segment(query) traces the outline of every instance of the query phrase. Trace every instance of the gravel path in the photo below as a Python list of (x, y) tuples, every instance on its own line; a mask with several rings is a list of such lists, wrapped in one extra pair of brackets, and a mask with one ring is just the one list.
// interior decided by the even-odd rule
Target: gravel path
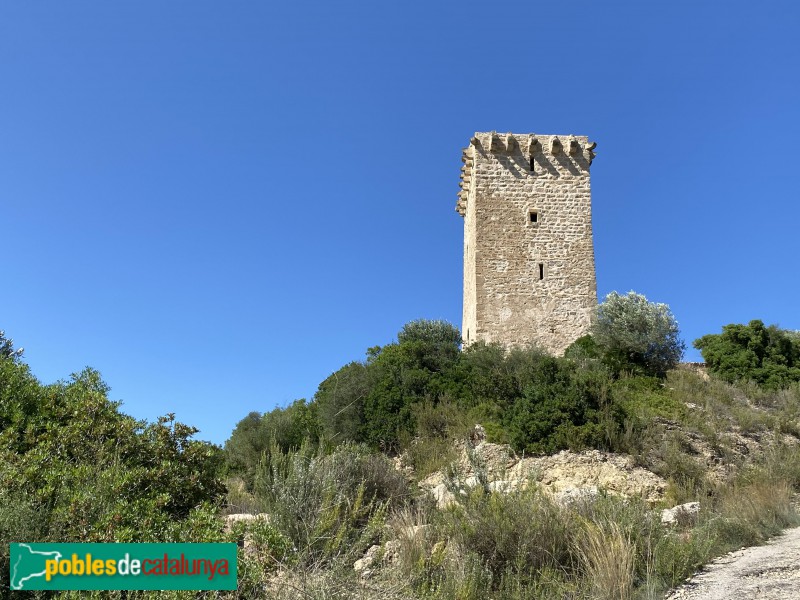
[(667, 600), (740, 600), (749, 599), (770, 600), (800, 600), (800, 527), (787, 531), (764, 546), (752, 547), (733, 552), (714, 561), (687, 583), (670, 594)]

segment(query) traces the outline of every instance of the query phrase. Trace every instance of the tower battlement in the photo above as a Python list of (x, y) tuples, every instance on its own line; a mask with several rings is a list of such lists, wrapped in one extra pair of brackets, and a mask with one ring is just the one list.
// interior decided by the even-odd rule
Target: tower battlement
[(462, 331), (466, 345), (475, 341), (498, 342), (510, 347), (534, 344), (553, 353), (560, 353), (575, 340), (588, 332), (597, 301), (591, 221), (590, 169), (596, 144), (584, 136), (521, 134), (485, 132), (475, 134), (462, 152), (462, 166), (456, 210), (464, 217), (464, 299)]

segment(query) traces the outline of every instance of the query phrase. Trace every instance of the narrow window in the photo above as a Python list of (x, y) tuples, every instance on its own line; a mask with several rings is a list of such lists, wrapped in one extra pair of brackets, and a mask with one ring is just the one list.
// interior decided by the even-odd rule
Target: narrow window
[(537, 223), (538, 221), (538, 213), (535, 211), (530, 211), (529, 214), (529, 221), (532, 223)]
[(535, 159), (533, 155), (531, 155), (529, 164), (530, 168), (530, 172), (531, 174), (535, 174)]
[(466, 334), (466, 341), (469, 342), (470, 338), (469, 329), (467, 329)]
[(538, 265), (539, 269), (539, 280), (543, 280), (544, 276), (544, 267), (543, 263), (539, 263)]

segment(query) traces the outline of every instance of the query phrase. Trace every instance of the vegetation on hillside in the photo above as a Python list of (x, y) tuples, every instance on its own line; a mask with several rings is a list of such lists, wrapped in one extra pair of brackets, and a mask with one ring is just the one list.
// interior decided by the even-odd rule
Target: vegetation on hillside
[[(249, 479), (279, 458), (325, 469), (326, 460), (358, 462), (365, 456), (400, 455), (417, 480), (457, 459), (454, 448), (479, 421), (492, 439), (527, 453), (547, 453), (562, 449), (599, 448), (627, 454), (669, 482), (664, 505), (700, 500), (701, 515), (672, 526), (662, 525), (658, 509), (642, 501), (603, 494), (566, 504), (556, 502), (535, 483), (504, 495), (479, 484), (447, 510), (436, 509), (426, 495), (397, 481), (376, 480), (375, 469), (361, 475), (374, 503), (362, 517), (371, 527), (348, 530), (350, 543), (322, 555), (313, 553), (314, 543), (291, 534), (292, 543), (306, 549), (284, 559), (284, 565), (305, 565), (269, 579), (275, 597), (290, 598), (300, 590), (308, 597), (423, 598), (612, 598), (657, 597), (715, 556), (743, 545), (758, 543), (799, 520), (791, 507), (791, 495), (800, 483), (800, 460), (795, 448), (800, 430), (800, 386), (761, 386), (751, 372), (739, 377), (737, 386), (684, 369), (674, 370), (683, 351), (675, 320), (667, 308), (632, 294), (609, 296), (592, 335), (577, 341), (560, 359), (531, 348), (507, 351), (495, 345), (475, 344), (459, 353), (457, 330), (445, 322), (418, 321), (406, 325), (394, 343), (368, 350), (366, 361), (350, 363), (322, 382), (314, 398), (262, 416), (251, 415), (235, 430), (227, 445), (232, 486), (231, 505), (275, 515), (276, 522), (293, 523), (305, 513), (301, 507), (277, 506), (263, 478)], [(363, 488), (334, 486), (310, 467), (303, 470), (302, 490), (338, 489), (341, 506), (364, 506)], [(246, 430), (251, 440), (270, 435), (273, 445), (245, 469), (232, 458)], [(351, 569), (369, 543), (380, 543), (384, 564), (365, 580)], [(281, 422), (295, 435), (304, 430), (309, 437), (300, 450), (273, 433)], [(377, 539), (376, 519), (388, 525)], [(759, 450), (741, 452), (743, 439)], [(329, 522), (315, 508), (314, 519)]]
[[(790, 501), (800, 482), (800, 455), (797, 451), (800, 386), (774, 391), (705, 379), (691, 370), (671, 370), (664, 380), (622, 374), (610, 391), (630, 415), (612, 443), (669, 481), (663, 505), (650, 506), (644, 500), (605, 494), (580, 496), (572, 502), (557, 501), (535, 481), (504, 494), (482, 484), (455, 496), (455, 504), (440, 510), (380, 452), (348, 442), (336, 447), (309, 444), (288, 453), (275, 446), (264, 454), (252, 493), (240, 488), (232, 498), (233, 505), (247, 504), (252, 511), (269, 513), (271, 533), (258, 539), (284, 542), (261, 541), (255, 546), (264, 558), (263, 587), (276, 598), (406, 598), (410, 599), (657, 598), (714, 557), (742, 546), (760, 543), (785, 527), (800, 523)], [(660, 521), (660, 507), (689, 501), (701, 501), (700, 515), (668, 526)], [(372, 543), (381, 547), (366, 579), (352, 568)], [(478, 481), (488, 481), (483, 465), (473, 461), (471, 467)], [(453, 471), (448, 484), (458, 490), (460, 473)], [(743, 453), (738, 449), (744, 440), (759, 449)], [(419, 436), (408, 450), (431, 441)]]
[[(195, 430), (167, 416), (150, 425), (122, 414), (96, 371), (90, 369), (48, 386), (36, 380), (11, 342), (0, 333), (0, 540), (0, 583), (7, 590), (8, 541), (240, 541), (239, 591), (226, 597), (406, 599), (655, 598), (719, 553), (758, 542), (799, 521), (790, 500), (800, 484), (800, 385), (795, 377), (798, 336), (755, 321), (698, 340), (713, 377), (675, 366), (684, 349), (670, 310), (632, 293), (607, 297), (591, 336), (580, 339), (559, 358), (533, 348), (509, 350), (494, 345), (474, 344), (462, 351), (459, 330), (444, 322), (419, 320), (405, 325), (393, 343), (368, 349), (365, 360), (347, 364), (322, 382), (313, 399), (244, 417), (223, 449), (193, 439)], [(593, 448), (628, 454), (669, 483), (661, 506), (603, 492), (558, 502), (535, 479), (504, 494), (489, 486), (484, 464), (467, 452), (477, 484), (466, 490), (455, 463), (475, 423), (483, 423), (491, 441), (510, 444), (518, 453), (537, 454)], [(416, 483), (434, 471), (443, 472), (456, 501), (442, 510)], [(671, 525), (661, 524), (660, 507), (699, 500), (700, 514)], [(224, 525), (224, 513), (265, 513), (268, 517)], [(373, 563), (359, 573), (352, 566), (369, 551)], [(149, 597), (131, 591), (126, 598)], [(177, 591), (171, 597), (194, 597)]]
[(108, 542), (146, 542), (196, 540), (220, 536), (220, 528), (212, 523), (226, 491), (219, 476), (223, 456), (219, 448), (191, 439), (196, 429), (174, 421), (170, 414), (149, 425), (121, 413), (118, 404), (107, 399), (108, 388), (95, 370), (87, 369), (63, 381), (46, 386), (37, 381), (8, 340), (0, 336), (0, 468), (0, 580), (3, 590), (8, 588), (9, 541)]
[(761, 320), (754, 320), (747, 324), (731, 324), (723, 327), (722, 333), (705, 335), (694, 342), (694, 346), (701, 350), (704, 359), (710, 371), (728, 382), (752, 381), (768, 389), (780, 389), (794, 382), (800, 381), (800, 332), (783, 330), (774, 325), (767, 327)]
[(411, 451), (415, 467), (430, 470), (438, 466), (437, 456), (445, 460), (450, 439), (460, 439), (474, 423), (483, 423), (493, 441), (508, 442), (517, 452), (548, 453), (563, 449), (588, 447), (614, 449), (614, 441), (628, 417), (627, 404), (612, 392), (622, 373), (661, 376), (676, 365), (685, 349), (678, 336), (677, 323), (666, 305), (653, 303), (633, 292), (623, 297), (613, 292), (599, 307), (593, 335), (577, 341), (560, 359), (533, 348), (508, 350), (498, 344), (475, 343), (460, 352), (461, 333), (447, 322), (419, 320), (406, 324), (397, 335), (397, 342), (368, 349), (366, 361), (347, 364), (322, 382), (311, 402), (298, 401), (285, 409), (276, 409), (262, 416), (251, 414), (238, 424), (225, 448), (233, 473), (240, 475), (251, 489), (256, 462), (272, 439), (285, 451), (299, 446), (304, 437), (335, 445), (347, 441), (363, 444), (392, 453)]

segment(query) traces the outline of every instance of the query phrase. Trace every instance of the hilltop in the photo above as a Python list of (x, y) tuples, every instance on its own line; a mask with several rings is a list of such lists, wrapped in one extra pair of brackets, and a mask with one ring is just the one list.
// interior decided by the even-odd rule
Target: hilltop
[[(267, 514), (251, 531), (238, 530), (253, 555), (270, 551), (257, 541), (258, 531), (288, 532), (286, 543), (305, 550), (279, 558), (263, 585), (281, 598), (301, 589), (310, 596), (426, 598), (658, 597), (714, 557), (745, 545), (760, 543), (798, 520), (790, 499), (800, 480), (798, 354), (797, 335), (753, 321), (698, 340), (709, 356), (709, 365), (677, 364), (675, 328), (661, 328), (664, 348), (637, 353), (629, 325), (622, 341), (607, 333), (579, 340), (560, 359), (533, 349), (511, 349), (479, 343), (457, 352), (457, 332), (442, 322), (414, 322), (401, 331), (395, 344), (369, 350), (366, 362), (348, 364), (323, 382), (313, 400), (242, 420), (225, 448), (232, 466), (228, 510)], [(344, 507), (359, 506), (355, 514), (338, 512)], [(364, 514), (364, 498), (374, 502)]]
[[(314, 398), (243, 418), (223, 449), (191, 439), (196, 430), (167, 416), (150, 425), (122, 414), (98, 373), (90, 369), (56, 384), (44, 385), (35, 378), (9, 339), (0, 339), (0, 526), (3, 539), (33, 541), (235, 541), (239, 543), (239, 590), (227, 597), (321, 598), (651, 598), (660, 596), (717, 555), (763, 541), (800, 521), (791, 501), (800, 483), (800, 341), (796, 333), (756, 321), (698, 339), (707, 366), (677, 364), (681, 344), (663, 307), (628, 296), (641, 317), (665, 317), (667, 327), (634, 327), (600, 319), (591, 336), (576, 341), (560, 358), (533, 348), (508, 349), (480, 342), (461, 349), (460, 332), (445, 322), (417, 320), (403, 327), (394, 343), (368, 349), (366, 361), (347, 364), (322, 382)], [(0, 575), (7, 588), (8, 554), (1, 553)]]

